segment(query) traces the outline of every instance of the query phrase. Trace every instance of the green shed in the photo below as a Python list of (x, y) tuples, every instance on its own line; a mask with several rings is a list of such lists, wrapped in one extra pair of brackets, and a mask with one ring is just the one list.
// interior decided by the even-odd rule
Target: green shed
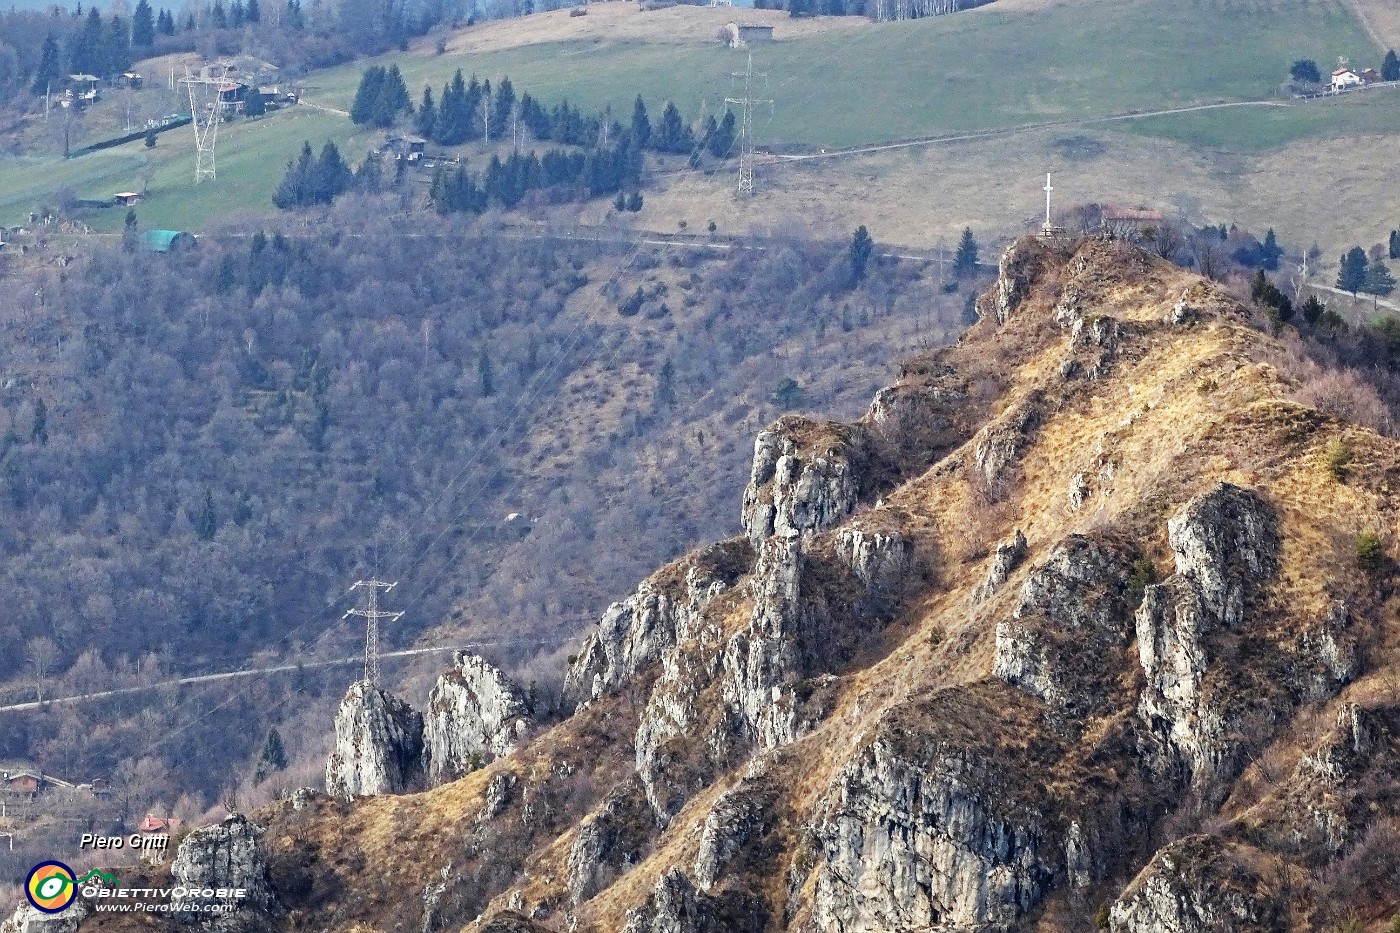
[(194, 245), (194, 236), (184, 231), (166, 230), (147, 230), (142, 235), (143, 241), (146, 247), (154, 252), (165, 253), (174, 249), (187, 248)]

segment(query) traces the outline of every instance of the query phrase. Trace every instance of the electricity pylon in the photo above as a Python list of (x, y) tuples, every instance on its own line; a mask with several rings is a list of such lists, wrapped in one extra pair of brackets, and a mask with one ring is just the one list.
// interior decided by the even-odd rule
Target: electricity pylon
[[(227, 82), (227, 66), (212, 66), (202, 70), (201, 76), (192, 75), (187, 67), (185, 76), (178, 81), (187, 87), (190, 104), (192, 124), (197, 148), (195, 179), (197, 184), (206, 177), (212, 180), (216, 178), (215, 151), (218, 127), (222, 119), (221, 89)], [(219, 71), (215, 77), (215, 67)]]
[(359, 580), (352, 585), (352, 589), (368, 588), (367, 605), (348, 610), (343, 618), (353, 615), (366, 618), (367, 623), (363, 682), (373, 686), (378, 686), (379, 676), (378, 621), (385, 618), (395, 621), (403, 616), (404, 612), (391, 612), (378, 610), (378, 595), (381, 587), (386, 593), (397, 585), (397, 581), (391, 583), (373, 579)]
[(774, 104), (772, 99), (753, 98), (752, 84), (755, 77), (765, 79), (769, 76), (765, 73), (754, 74), (753, 70), (752, 53), (749, 53), (745, 72), (731, 74), (731, 78), (744, 78), (744, 94), (742, 98), (725, 97), (725, 103), (741, 105), (740, 153), (739, 179), (737, 191), (739, 196), (751, 196), (754, 191), (754, 150), (753, 105), (758, 104)]

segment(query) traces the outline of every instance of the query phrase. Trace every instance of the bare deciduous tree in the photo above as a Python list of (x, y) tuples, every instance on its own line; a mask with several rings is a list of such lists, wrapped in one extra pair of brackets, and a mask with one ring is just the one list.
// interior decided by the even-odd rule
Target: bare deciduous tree
[(26, 660), (34, 677), (37, 699), (41, 704), (44, 700), (45, 683), (53, 672), (59, 658), (59, 649), (55, 642), (47, 636), (37, 636), (28, 642), (26, 648)]

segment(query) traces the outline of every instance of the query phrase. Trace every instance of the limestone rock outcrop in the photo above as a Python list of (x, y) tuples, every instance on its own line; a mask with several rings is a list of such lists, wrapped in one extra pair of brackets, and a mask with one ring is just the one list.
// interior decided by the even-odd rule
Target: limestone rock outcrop
[[(171, 866), (171, 873), (178, 886), (197, 891), (244, 890), (245, 897), (191, 895), (184, 900), (203, 905), (224, 905), (230, 912), (211, 915), (203, 921), (207, 927), (219, 931), (253, 931), (265, 928), (267, 915), (280, 912), (280, 906), (268, 878), (267, 861), (260, 844), (264, 829), (240, 814), (232, 814), (218, 824), (195, 830), (180, 843)], [(182, 917), (193, 919), (201, 915), (183, 912)]]
[(423, 720), (423, 739), (428, 781), (438, 784), (454, 780), (495, 758), (509, 755), (533, 727), (534, 718), (527, 695), (500, 671), (476, 655), (461, 651), (454, 653), (454, 668), (442, 675), (432, 690)]
[(424, 718), (407, 703), (386, 691), (364, 681), (352, 685), (341, 702), (335, 718), (336, 745), (326, 765), (326, 788), (328, 793), (338, 796), (357, 796), (402, 793), (419, 787), (423, 778)]
[(738, 892), (727, 892), (717, 897), (698, 891), (692, 881), (680, 869), (672, 869), (659, 878), (652, 893), (642, 905), (629, 911), (623, 933), (763, 933), (768, 915), (758, 897)]
[(812, 535), (831, 527), (854, 511), (859, 499), (859, 463), (866, 455), (864, 430), (857, 426), (816, 422), (796, 416), (786, 416), (756, 437), (750, 480), (743, 497), (742, 526), (756, 548), (764, 538), (774, 535)]
[(569, 895), (574, 904), (580, 904), (605, 888), (614, 877), (639, 860), (648, 838), (653, 816), (637, 781), (629, 781), (610, 792), (599, 807), (581, 822), (569, 851), (567, 862)]
[(1131, 614), (1125, 598), (1125, 583), (1130, 562), (1124, 552), (1082, 535), (1071, 535), (1054, 548), (1044, 562), (1027, 575), (1012, 617), (997, 623), (994, 676), (1048, 703), (1057, 712), (1081, 716), (1103, 700), (1106, 690), (1101, 673), (1115, 669), (1113, 653), (1127, 644), (1131, 630)]
[(998, 544), (991, 559), (986, 576), (973, 593), (974, 602), (983, 602), (990, 598), (1007, 580), (1012, 572), (1023, 562), (1028, 553), (1027, 539), (1018, 528), (1011, 540)]
[(1042, 413), (1034, 397), (1028, 404), (1018, 406), (996, 422), (985, 427), (976, 435), (973, 454), (975, 468), (986, 488), (1000, 494), (1016, 468), (1024, 451), (1032, 443), (1033, 435), (1042, 423)]
[(1194, 782), (1209, 781), (1231, 769), (1235, 760), (1226, 740), (1229, 723), (1222, 704), (1211, 699), (1203, 685), (1213, 660), (1210, 636), (1217, 631), (1236, 629), (1243, 623), (1248, 597), (1277, 569), (1278, 543), (1271, 510), (1258, 494), (1224, 483), (1190, 501), (1168, 524), (1168, 537), (1175, 557), (1176, 573), (1162, 583), (1147, 587), (1135, 619), (1140, 661), (1147, 682), (1137, 709), (1164, 751), (1167, 761), (1158, 760), (1158, 770), (1184, 768)]
[(794, 739), (796, 727), (795, 711), (790, 697), (784, 695), (783, 687), (797, 677), (802, 667), (803, 628), (811, 619), (802, 602), (800, 585), (804, 560), (800, 539), (794, 536), (768, 538), (761, 546), (752, 584), (753, 609), (749, 624), (729, 639), (723, 658), (723, 696), (726, 704), (737, 712), (745, 731), (760, 747), (771, 748)]
[(772, 830), (775, 817), (773, 809), (778, 796), (777, 789), (761, 778), (743, 781), (720, 796), (705, 818), (694, 870), (695, 880), (701, 890), (710, 890), (723, 875), (732, 872), (738, 862), (761, 863), (768, 854), (761, 840)]
[(913, 558), (913, 544), (910, 538), (890, 523), (883, 523), (865, 516), (842, 527), (837, 533), (835, 545), (838, 559), (850, 569), (865, 587), (876, 604), (884, 604), (896, 598), (910, 572)]
[(11, 916), (0, 922), (0, 933), (74, 933), (78, 930), (80, 923), (89, 916), (90, 910), (82, 900), (77, 900), (61, 914), (47, 914), (37, 910), (27, 903), (20, 904)]
[[(1005, 757), (991, 745), (992, 728), (979, 728), (979, 721), (996, 722), (992, 704), (953, 690), (899, 713), (844, 769), (831, 793), (828, 813), (815, 829), (818, 846), (813, 914), (818, 928), (829, 933), (871, 933), (876, 930), (922, 928), (1000, 930), (1039, 903), (1066, 867), (1065, 849), (1031, 776), (1020, 767), (1036, 767), (1032, 762)], [(1001, 695), (995, 705), (1014, 708), (1014, 702)], [(960, 723), (945, 732), (943, 722)]]
[(1159, 851), (1110, 909), (1110, 933), (1215, 933), (1228, 930), (1234, 933), (1264, 933), (1281, 929), (1277, 905), (1268, 894), (1265, 882), (1245, 860), (1236, 857), (1235, 847), (1215, 837), (1198, 835), (1180, 839)]
[(752, 560), (747, 542), (741, 539), (711, 546), (643, 582), (632, 596), (609, 606), (566, 673), (562, 700), (566, 710), (598, 697), (624, 683), (642, 667), (658, 660), (666, 650), (690, 637), (705, 608), (714, 597), (728, 588)]
[(1024, 299), (1029, 295), (1036, 276), (1042, 269), (1046, 251), (1045, 243), (1029, 238), (1023, 238), (1004, 251), (998, 265), (998, 275), (994, 295), (993, 308), (998, 324), (1005, 325)]

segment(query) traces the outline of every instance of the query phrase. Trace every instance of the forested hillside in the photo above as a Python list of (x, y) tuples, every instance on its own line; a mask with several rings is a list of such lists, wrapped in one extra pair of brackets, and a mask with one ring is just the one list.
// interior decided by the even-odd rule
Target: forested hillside
[[(848, 246), (775, 233), (765, 250), (632, 249), (513, 234), (425, 214), (395, 217), (387, 204), (348, 199), (329, 217), (276, 230), (225, 230), (203, 237), (195, 249), (163, 255), (112, 244), (59, 267), (46, 252), (8, 269), (1, 362), (4, 416), (0, 487), (0, 582), (11, 598), (0, 636), (17, 650), (0, 653), (7, 703), (245, 665), (260, 657), (307, 659), (355, 653), (364, 632), (340, 617), (351, 605), (348, 584), (367, 573), (402, 581), (387, 607), (407, 614), (384, 634), (388, 648), (424, 638), (516, 640), (492, 653), (514, 667), (543, 651), (552, 677), (571, 639), (648, 567), (737, 528), (738, 514), (721, 492), (744, 480), (753, 430), (785, 408), (857, 414), (892, 354), (947, 340), (960, 326), (969, 287), (941, 289), (934, 268), (874, 259), (854, 275)], [(139, 758), (162, 782), (134, 781), (137, 803), (195, 792), (208, 804), (223, 784), (241, 781), (271, 719), (295, 715), (306, 677), (274, 687), (171, 695), (106, 707), (58, 708), (7, 727), (3, 755), (27, 757), (74, 778), (133, 773)], [(283, 728), (295, 753), (296, 722)]]

